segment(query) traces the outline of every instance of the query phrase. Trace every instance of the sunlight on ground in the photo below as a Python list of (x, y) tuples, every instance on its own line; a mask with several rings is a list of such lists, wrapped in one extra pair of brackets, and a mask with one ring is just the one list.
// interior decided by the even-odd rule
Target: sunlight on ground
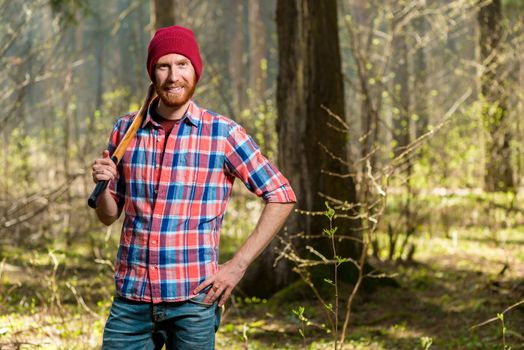
[[(431, 349), (480, 349), (501, 347), (501, 323), (496, 321), (471, 332), (471, 327), (495, 316), (524, 296), (524, 229), (501, 230), (494, 234), (487, 229), (471, 228), (451, 229), (450, 238), (426, 235), (417, 239), (415, 262), (398, 264), (382, 263), (380, 268), (389, 273), (396, 273), (400, 288), (384, 287), (372, 292), (362, 290), (356, 301), (345, 348), (347, 350), (423, 349), (422, 343), (432, 341)], [(94, 349), (99, 347), (113, 287), (110, 268), (103, 265), (94, 265), (79, 253), (66, 259), (65, 252), (13, 252), (4, 259), (1, 277), (0, 349)], [(323, 307), (314, 300), (297, 296), (288, 300), (239, 299), (233, 304), (229, 304), (217, 336), (217, 349), (304, 349), (304, 340), (299, 333), (302, 325), (291, 311), (299, 306), (305, 306), (305, 313), (315, 326), (303, 327), (307, 349), (332, 349), (331, 336), (317, 325), (325, 323)], [(521, 308), (516, 308), (506, 315), (507, 341), (514, 349), (523, 349), (524, 340), (519, 338), (524, 332), (524, 314)], [(76, 268), (90, 264), (93, 269), (78, 277)], [(73, 285), (86, 303), (83, 307), (72, 292)], [(234, 221), (242, 218), (231, 215)]]

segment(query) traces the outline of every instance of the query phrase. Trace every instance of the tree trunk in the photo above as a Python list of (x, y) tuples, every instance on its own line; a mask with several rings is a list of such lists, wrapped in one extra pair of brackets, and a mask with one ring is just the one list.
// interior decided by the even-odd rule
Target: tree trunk
[(151, 5), (151, 19), (152, 27), (155, 30), (160, 28), (174, 25), (176, 23), (175, 18), (175, 0), (152, 0)]
[(394, 152), (396, 156), (405, 151), (406, 146), (410, 143), (410, 129), (411, 119), (409, 113), (409, 84), (408, 79), (409, 75), (407, 58), (408, 50), (405, 35), (399, 32), (393, 39), (393, 60), (396, 64), (394, 68), (395, 74), (393, 82), (394, 86), (394, 101), (396, 108), (393, 115), (393, 140), (395, 141)]
[(513, 171), (511, 161), (511, 133), (507, 110), (507, 93), (501, 76), (503, 49), (502, 43), (503, 33), (501, 0), (493, 0), (492, 2), (482, 7), (479, 12), (478, 20), (480, 31), (479, 39), (481, 64), (483, 65), (483, 71), (481, 77), (481, 89), (483, 102), (482, 113), (482, 118), (487, 135), (485, 147), (486, 160), (485, 179), (485, 191), (510, 191), (514, 189)]
[[(412, 140), (413, 124), (411, 116), (409, 82), (408, 47), (405, 32), (406, 28), (397, 28), (398, 22), (394, 23), (393, 34), (393, 62), (395, 63), (393, 84), (394, 102), (395, 107), (393, 113), (393, 125), (394, 155), (398, 156), (407, 150)], [(394, 242), (398, 241), (398, 236), (401, 230), (406, 234), (405, 238), (398, 252), (401, 254), (409, 239), (414, 230), (411, 212), (411, 199), (413, 195), (411, 186), (412, 162), (409, 156), (405, 161), (405, 165), (401, 168), (402, 174), (407, 178), (404, 184), (406, 192), (406, 200), (401, 211), (404, 219), (404, 228), (397, 227), (396, 232), (392, 232), (394, 239), (390, 243), (389, 259), (392, 260), (397, 252)]]
[(231, 0), (231, 10), (234, 15), (229, 27), (230, 37), (229, 64), (228, 64), (232, 87), (235, 108), (235, 119), (242, 122), (242, 113), (246, 107), (246, 98), (245, 75), (244, 68), (245, 66), (243, 58), (244, 52), (244, 42), (243, 1)]
[[(424, 45), (420, 45), (416, 50), (414, 59), (415, 73), (413, 91), (416, 96), (414, 100), (414, 111), (418, 117), (416, 121), (416, 137), (419, 137), (428, 131), (429, 120), (428, 97), (429, 96), (427, 79), (428, 75), (426, 57), (424, 50)], [(427, 24), (425, 18), (422, 17), (415, 20), (414, 28), (420, 37), (425, 37)]]
[[(324, 106), (344, 120), (344, 93), (338, 37), (336, 0), (280, 0), (277, 5), (277, 17), (279, 60), (279, 71), (277, 91), (277, 107), (278, 113), (277, 128), (279, 140), (278, 158), (280, 169), (289, 180), (297, 196), (297, 210), (322, 212), (326, 210), (324, 203), (328, 196), (352, 203), (356, 203), (356, 189), (352, 177), (329, 176), (326, 172), (348, 174), (346, 144), (348, 135), (333, 128), (327, 124), (337, 125), (337, 121), (321, 106)], [(296, 278), (290, 262), (281, 259), (275, 269), (273, 264), (278, 253), (279, 241), (275, 239), (253, 267), (251, 283), (246, 279), (244, 291), (262, 295), (267, 295), (286, 286)], [(287, 231), (281, 232), (281, 236), (303, 232), (312, 235), (322, 235), (323, 229), (330, 225), (324, 215), (306, 215), (292, 214), (287, 223)], [(360, 222), (356, 220), (337, 219), (334, 224), (338, 227), (337, 236), (358, 236)], [(337, 243), (337, 254), (342, 257), (357, 257), (360, 252), (359, 247), (352, 240), (344, 239)], [(332, 258), (326, 239), (306, 242)], [(343, 162), (333, 158), (326, 150), (339, 157)], [(299, 241), (297, 246), (304, 245), (305, 241)], [(355, 215), (350, 210), (344, 214)], [(253, 281), (265, 281), (262, 285)], [(345, 277), (350, 276), (342, 272)]]
[[(519, 71), (518, 86), (524, 87), (524, 48), (520, 48), (519, 65)], [(515, 177), (516, 177), (517, 181), (516, 187), (520, 186), (522, 175), (522, 152), (518, 151), (519, 155)], [(524, 115), (524, 94), (521, 89), (518, 100), (517, 109), (517, 115), (520, 116)], [(517, 118), (516, 123), (516, 135), (520, 138), (522, 134), (522, 129), (521, 118)], [(522, 144), (519, 142), (518, 150), (522, 149)]]
[(266, 87), (267, 73), (267, 65), (268, 59), (266, 32), (262, 16), (261, 5), (258, 0), (249, 0), (249, 10), (248, 14), (249, 22), (249, 50), (250, 54), (249, 69), (249, 88), (248, 92), (250, 113), (255, 117), (251, 120), (256, 120), (255, 132), (259, 136), (257, 140), (265, 150), (269, 150), (274, 134), (274, 120), (268, 118), (266, 101), (267, 97)]
[(255, 111), (261, 102), (265, 101), (266, 79), (266, 71), (264, 62), (267, 62), (265, 48), (266, 50), (266, 35), (264, 26), (261, 15), (260, 4), (258, 0), (249, 0), (249, 50), (250, 54), (249, 75), (249, 88), (250, 92), (249, 97), (251, 110)]

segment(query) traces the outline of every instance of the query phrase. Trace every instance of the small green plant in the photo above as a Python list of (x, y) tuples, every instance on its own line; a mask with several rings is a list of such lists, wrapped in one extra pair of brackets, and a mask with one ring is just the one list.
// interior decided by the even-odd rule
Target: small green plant
[(501, 323), (501, 328), (503, 345), (503, 349), (506, 350), (511, 350), (511, 347), (506, 344), (506, 337), (507, 329), (504, 320), (504, 313), (497, 313), (497, 319), (499, 319)]
[(423, 350), (428, 350), (431, 346), (433, 342), (432, 338), (430, 337), (422, 337), (421, 340), (421, 344), (423, 348)]
[(330, 304), (326, 308), (333, 314), (334, 318), (333, 326), (334, 349), (336, 350), (338, 347), (338, 325), (339, 303), (338, 272), (339, 266), (348, 259), (342, 258), (337, 255), (335, 239), (335, 234), (338, 228), (333, 226), (333, 222), (336, 211), (330, 207), (329, 203), (326, 200), (325, 205), (327, 209), (325, 215), (329, 220), (329, 228), (323, 230), (326, 235), (330, 238), (331, 242), (331, 246), (333, 253), (334, 260), (333, 264), (334, 272), (334, 279), (331, 284), (334, 288), (335, 296), (335, 308)]
[(301, 306), (300, 305), (297, 309), (293, 309), (292, 312), (294, 313), (301, 323), (301, 328), (300, 326), (299, 332), (303, 340), (303, 343), (304, 349), (307, 349), (307, 343), (305, 335), (305, 325), (309, 323), (309, 321), (304, 315), (305, 307)]
[[(364, 276), (362, 272), (366, 252), (364, 247), (362, 254), (358, 261), (351, 258), (342, 257), (337, 254), (337, 241), (343, 238), (337, 236), (337, 227), (333, 225), (336, 214), (335, 209), (331, 207), (329, 203), (325, 202), (326, 209), (323, 213), (329, 220), (328, 227), (323, 229), (323, 234), (329, 238), (332, 258), (327, 257), (310, 245), (306, 245), (306, 249), (312, 254), (312, 258), (306, 259), (299, 256), (297, 252), (291, 249), (282, 253), (286, 258), (292, 261), (296, 264), (294, 271), (298, 273), (302, 279), (311, 289), (314, 293), (320, 305), (322, 305), (327, 319), (329, 322), (329, 328), (323, 324), (319, 326), (305, 317), (303, 306), (292, 311), (302, 323), (301, 328), (299, 331), (304, 341), (304, 346), (307, 346), (305, 339), (305, 326), (315, 326), (323, 330), (332, 335), (334, 349), (337, 350), (344, 343), (346, 331), (349, 324), (350, 312), (351, 304), (354, 298)], [(353, 263), (359, 272), (359, 277), (353, 289), (347, 299), (347, 308), (344, 319), (344, 325), (341, 333), (339, 329), (340, 297), (339, 293), (338, 270), (341, 265), (348, 262)], [(309, 268), (320, 265), (326, 265), (333, 268), (332, 276), (323, 278), (322, 281), (333, 288), (333, 302), (328, 301), (320, 292), (319, 286), (315, 284), (311, 275)]]
[[(505, 319), (504, 315), (511, 310), (523, 304), (524, 304), (524, 300), (522, 300), (508, 307), (503, 311), (501, 313), (497, 313), (496, 317), (490, 319), (479, 324), (473, 326), (469, 329), (472, 330), (493, 322), (499, 320), (501, 324), (502, 340), (504, 350), (511, 350), (511, 346), (507, 344), (506, 336), (510, 331), (506, 328)], [(516, 332), (512, 331), (510, 332), (520, 337), (523, 337)]]
[[(323, 307), (330, 324), (330, 328), (320, 327), (333, 335), (334, 349), (337, 350), (339, 342), (338, 335), (339, 294), (338, 291), (338, 269), (341, 264), (348, 260), (337, 256), (335, 239), (337, 228), (332, 224), (336, 213), (334, 209), (330, 206), (328, 202), (325, 202), (326, 210), (323, 214), (329, 219), (329, 227), (323, 229), (323, 233), (330, 238), (333, 259), (329, 259), (310, 245), (306, 247), (308, 251), (321, 260), (308, 260), (300, 258), (295, 252), (286, 256), (290, 260), (294, 261), (297, 265), (294, 269), (312, 290), (320, 303)], [(334, 299), (335, 305), (327, 301), (321, 294), (318, 288), (314, 283), (308, 268), (315, 265), (333, 265), (333, 280), (329, 278), (324, 278), (323, 281), (334, 288)], [(304, 343), (304, 348), (307, 349), (307, 345), (305, 337), (305, 326), (309, 326), (313, 323), (304, 316), (305, 307), (301, 306), (292, 311), (301, 322), (301, 327), (299, 332), (303, 339)]]

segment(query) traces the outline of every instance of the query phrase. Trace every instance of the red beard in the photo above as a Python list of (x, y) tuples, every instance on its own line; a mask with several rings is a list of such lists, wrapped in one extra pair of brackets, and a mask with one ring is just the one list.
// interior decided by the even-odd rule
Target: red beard
[[(166, 83), (160, 86), (155, 84), (155, 87), (157, 94), (162, 101), (165, 106), (172, 108), (177, 108), (181, 107), (189, 101), (193, 95), (196, 87), (196, 84), (189, 85), (184, 83)], [(180, 88), (180, 91), (170, 91), (170, 88)]]

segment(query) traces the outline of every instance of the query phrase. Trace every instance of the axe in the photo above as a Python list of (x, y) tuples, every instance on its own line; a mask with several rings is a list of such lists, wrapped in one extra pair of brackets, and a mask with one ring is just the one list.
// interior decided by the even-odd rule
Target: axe
[[(123, 156), (129, 143), (134, 137), (137, 131), (141, 125), (146, 114), (149, 106), (155, 96), (155, 90), (153, 84), (150, 84), (146, 97), (142, 105), (129, 128), (126, 132), (123, 138), (112, 155), (111, 159), (117, 166)], [(89, 207), (95, 209), (98, 197), (106, 188), (108, 184), (108, 180), (98, 181), (88, 200)]]

